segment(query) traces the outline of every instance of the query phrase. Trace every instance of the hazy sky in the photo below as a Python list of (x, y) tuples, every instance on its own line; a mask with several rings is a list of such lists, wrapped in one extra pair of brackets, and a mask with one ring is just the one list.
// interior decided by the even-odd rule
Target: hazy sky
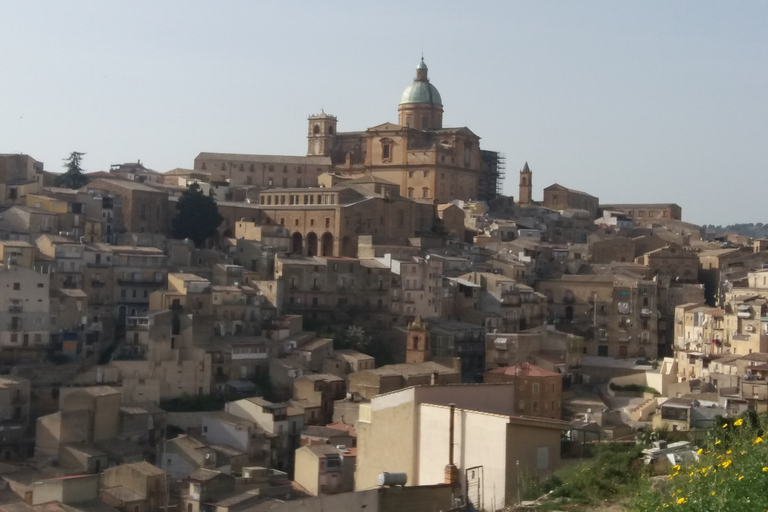
[(541, 199), (543, 188), (555, 182), (596, 195), (604, 202), (676, 202), (682, 206), (684, 220), (699, 223), (768, 222), (765, 179), (768, 161), (768, 2), (650, 1), (378, 1), (116, 1), (0, 1), (0, 153), (24, 152), (45, 163), (47, 170), (61, 171), (62, 159), (72, 151), (87, 152), (82, 163), (87, 171), (106, 170), (110, 164), (139, 160), (158, 171), (191, 166), (199, 151), (305, 155), (307, 116), (322, 109), (339, 117), (339, 131), (361, 130), (397, 118), (397, 105), (403, 89), (412, 81), (422, 51), (445, 106), (444, 126), (467, 126), (482, 138), (481, 146), (507, 154), (506, 192), (517, 196), (518, 171), (527, 160), (534, 173), (534, 199)]

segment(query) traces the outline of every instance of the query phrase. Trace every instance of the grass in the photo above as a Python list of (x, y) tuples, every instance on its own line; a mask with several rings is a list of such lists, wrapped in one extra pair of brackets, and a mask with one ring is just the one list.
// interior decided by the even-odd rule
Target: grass
[(639, 458), (642, 448), (633, 444), (608, 443), (596, 445), (593, 457), (558, 470), (549, 480), (540, 483), (533, 479), (523, 478), (523, 499), (534, 499), (539, 496), (549, 493), (549, 499), (541, 504), (536, 510), (590, 510), (608, 500), (612, 502), (625, 502), (640, 493), (644, 468)]

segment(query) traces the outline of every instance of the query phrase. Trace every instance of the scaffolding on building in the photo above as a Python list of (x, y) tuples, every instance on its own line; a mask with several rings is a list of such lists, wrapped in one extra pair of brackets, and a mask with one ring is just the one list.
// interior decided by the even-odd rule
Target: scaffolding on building
[(478, 200), (489, 201), (503, 194), (503, 187), (505, 175), (506, 158), (504, 154), (500, 152), (485, 150), (481, 150), (481, 166), (478, 184)]

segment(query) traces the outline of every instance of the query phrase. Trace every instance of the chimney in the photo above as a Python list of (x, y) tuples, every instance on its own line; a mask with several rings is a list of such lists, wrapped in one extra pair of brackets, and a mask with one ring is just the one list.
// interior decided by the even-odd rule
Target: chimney
[(457, 466), (454, 463), (454, 452), (453, 448), (454, 444), (455, 408), (455, 403), (449, 404), (450, 408), (449, 437), (449, 463), (446, 465), (444, 474), (445, 476), (445, 483), (455, 487), (459, 485), (459, 475)]

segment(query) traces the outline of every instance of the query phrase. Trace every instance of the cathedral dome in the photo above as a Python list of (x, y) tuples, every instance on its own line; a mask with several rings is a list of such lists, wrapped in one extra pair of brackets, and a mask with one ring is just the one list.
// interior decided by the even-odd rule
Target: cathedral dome
[(441, 97), (436, 87), (429, 83), (428, 76), (428, 69), (422, 58), (417, 68), (417, 75), (413, 83), (406, 88), (401, 97), (400, 105), (416, 103), (428, 104), (442, 106), (442, 102)]

